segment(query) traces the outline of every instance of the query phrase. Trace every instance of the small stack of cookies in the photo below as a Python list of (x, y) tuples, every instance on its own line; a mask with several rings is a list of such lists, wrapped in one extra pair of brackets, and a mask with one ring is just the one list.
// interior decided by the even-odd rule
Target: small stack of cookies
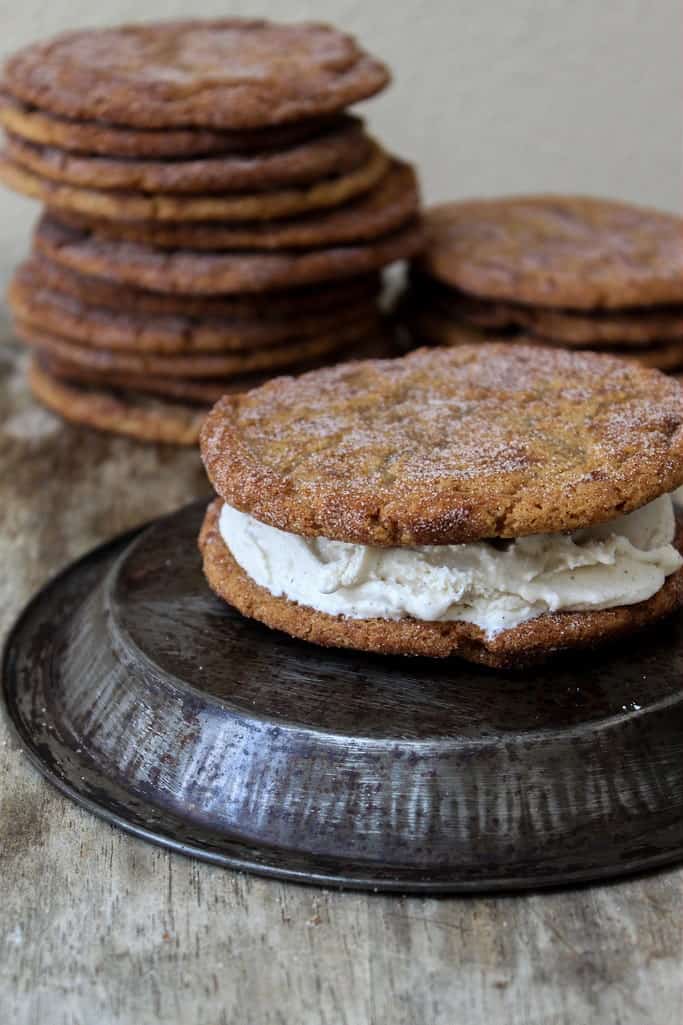
[(528, 343), (597, 350), (631, 359), (643, 365), (673, 372), (683, 370), (683, 221), (675, 216), (622, 203), (585, 197), (533, 196), (446, 203), (426, 212), (427, 245), (411, 269), (411, 284), (402, 304), (399, 318), (410, 340), (451, 346), (508, 337)]
[(273, 373), (313, 366), (383, 348), (377, 303), (383, 266), (412, 256), (422, 243), (417, 182), (412, 167), (387, 155), (347, 107), (380, 91), (390, 80), (386, 67), (363, 51), (351, 37), (320, 24), (279, 25), (260, 20), (225, 19), (214, 21), (182, 21), (73, 32), (22, 50), (7, 61), (0, 99), (0, 118), (7, 136), (0, 177), (7, 185), (44, 203), (47, 208), (35, 231), (32, 257), (17, 270), (8, 295), (19, 335), (34, 352), (30, 383), (40, 400), (75, 421), (152, 440), (195, 443), (206, 408), (223, 393), (244, 390)]

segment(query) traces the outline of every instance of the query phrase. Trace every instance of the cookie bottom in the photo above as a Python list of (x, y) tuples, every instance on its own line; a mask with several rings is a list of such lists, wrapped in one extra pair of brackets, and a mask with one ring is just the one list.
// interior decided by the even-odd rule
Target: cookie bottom
[(641, 346), (664, 339), (683, 339), (683, 305), (636, 306), (625, 309), (571, 309), (491, 300), (454, 289), (413, 271), (410, 278), (409, 297), (416, 308), (433, 309), (445, 316), (487, 330), (498, 331), (513, 330), (528, 331), (541, 338), (579, 348)]
[[(572, 348), (571, 344), (546, 338), (530, 333), (498, 333), (455, 319), (451, 319), (438, 312), (430, 311), (416, 311), (408, 315), (405, 322), (414, 344), (431, 344), (449, 347), (472, 344), (484, 344), (488, 342), (510, 341), (519, 344)], [(605, 347), (594, 345), (592, 350), (634, 361), (643, 366), (668, 371), (679, 369), (683, 366), (683, 338), (653, 341), (640, 346), (628, 345), (619, 347), (615, 344)]]
[[(535, 663), (567, 650), (590, 647), (626, 634), (664, 618), (683, 604), (683, 568), (671, 575), (660, 590), (648, 600), (632, 605), (603, 610), (546, 614), (489, 638), (475, 625), (458, 621), (428, 622), (408, 618), (396, 621), (381, 619), (360, 620), (334, 616), (299, 605), (285, 598), (274, 596), (251, 580), (233, 558), (217, 528), (222, 501), (217, 499), (209, 505), (199, 538), (205, 576), (214, 592), (244, 615), (294, 636), (322, 646), (349, 648), (382, 654), (445, 657), (454, 655), (495, 668), (515, 668)], [(683, 526), (679, 523), (676, 546), (683, 549)]]
[(160, 399), (134, 392), (117, 391), (60, 380), (46, 372), (35, 359), (30, 364), (28, 378), (31, 391), (36, 399), (48, 408), (70, 422), (102, 431), (130, 437), (143, 441), (188, 446), (197, 444), (202, 423), (210, 408), (210, 403), (203, 407), (195, 404)]
[[(42, 352), (30, 362), (28, 378), (32, 393), (41, 403), (71, 422), (144, 441), (186, 445), (198, 445), (200, 427), (212, 405), (224, 394), (247, 391), (267, 381), (273, 375), (267, 373), (242, 375), (229, 379), (200, 379), (120, 372), (80, 366)], [(394, 342), (389, 332), (383, 329), (361, 338), (338, 355), (341, 362), (363, 359), (383, 359), (395, 355)], [(286, 373), (295, 374), (329, 363), (329, 358), (324, 358), (287, 368)]]

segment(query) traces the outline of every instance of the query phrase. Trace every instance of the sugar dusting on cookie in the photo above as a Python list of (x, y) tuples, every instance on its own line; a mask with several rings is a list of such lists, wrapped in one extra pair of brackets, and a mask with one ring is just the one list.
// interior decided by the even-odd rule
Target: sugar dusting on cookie
[(211, 413), (203, 434), (203, 457), (216, 490), (230, 503), (284, 530), (370, 544), (445, 543), (573, 529), (606, 520), (643, 504), (683, 483), (683, 397), (675, 381), (612, 358), (537, 347), (493, 345), (444, 351), (422, 350), (400, 360), (362, 362), (274, 381), (242, 398), (228, 398)]

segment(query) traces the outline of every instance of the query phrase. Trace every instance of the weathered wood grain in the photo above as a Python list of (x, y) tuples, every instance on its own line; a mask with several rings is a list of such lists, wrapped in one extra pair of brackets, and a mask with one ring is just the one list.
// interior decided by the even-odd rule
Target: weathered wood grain
[[(2, 721), (0, 731), (0, 1021), (20, 1025), (220, 1025), (520, 1025), (679, 1025), (683, 1018), (683, 871), (669, 871), (614, 885), (523, 897), (463, 899), (399, 898), (329, 892), (259, 880), (190, 861), (137, 841), (89, 816), (48, 787), (26, 763)], [(0, 348), (0, 630), (2, 637), (29, 594), (63, 564), (108, 537), (205, 492), (206, 484), (195, 452), (149, 447), (65, 426), (27, 398), (16, 351)]]

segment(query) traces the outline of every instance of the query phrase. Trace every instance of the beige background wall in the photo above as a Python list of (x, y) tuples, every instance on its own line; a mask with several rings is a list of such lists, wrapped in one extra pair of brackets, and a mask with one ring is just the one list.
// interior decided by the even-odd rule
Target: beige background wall
[[(390, 147), (419, 163), (426, 198), (430, 201), (467, 195), (540, 190), (579, 191), (623, 197), (678, 211), (681, 203), (681, 165), (683, 5), (680, 0), (371, 0), (235, 0), (191, 5), (185, 0), (50, 0), (1, 0), (0, 5), (0, 56), (38, 37), (71, 27), (188, 14), (263, 14), (285, 20), (328, 19), (353, 32), (394, 68), (394, 84), (385, 95), (363, 107), (374, 129)], [(0, 191), (1, 256), (0, 280), (25, 250), (36, 206), (4, 191)]]

